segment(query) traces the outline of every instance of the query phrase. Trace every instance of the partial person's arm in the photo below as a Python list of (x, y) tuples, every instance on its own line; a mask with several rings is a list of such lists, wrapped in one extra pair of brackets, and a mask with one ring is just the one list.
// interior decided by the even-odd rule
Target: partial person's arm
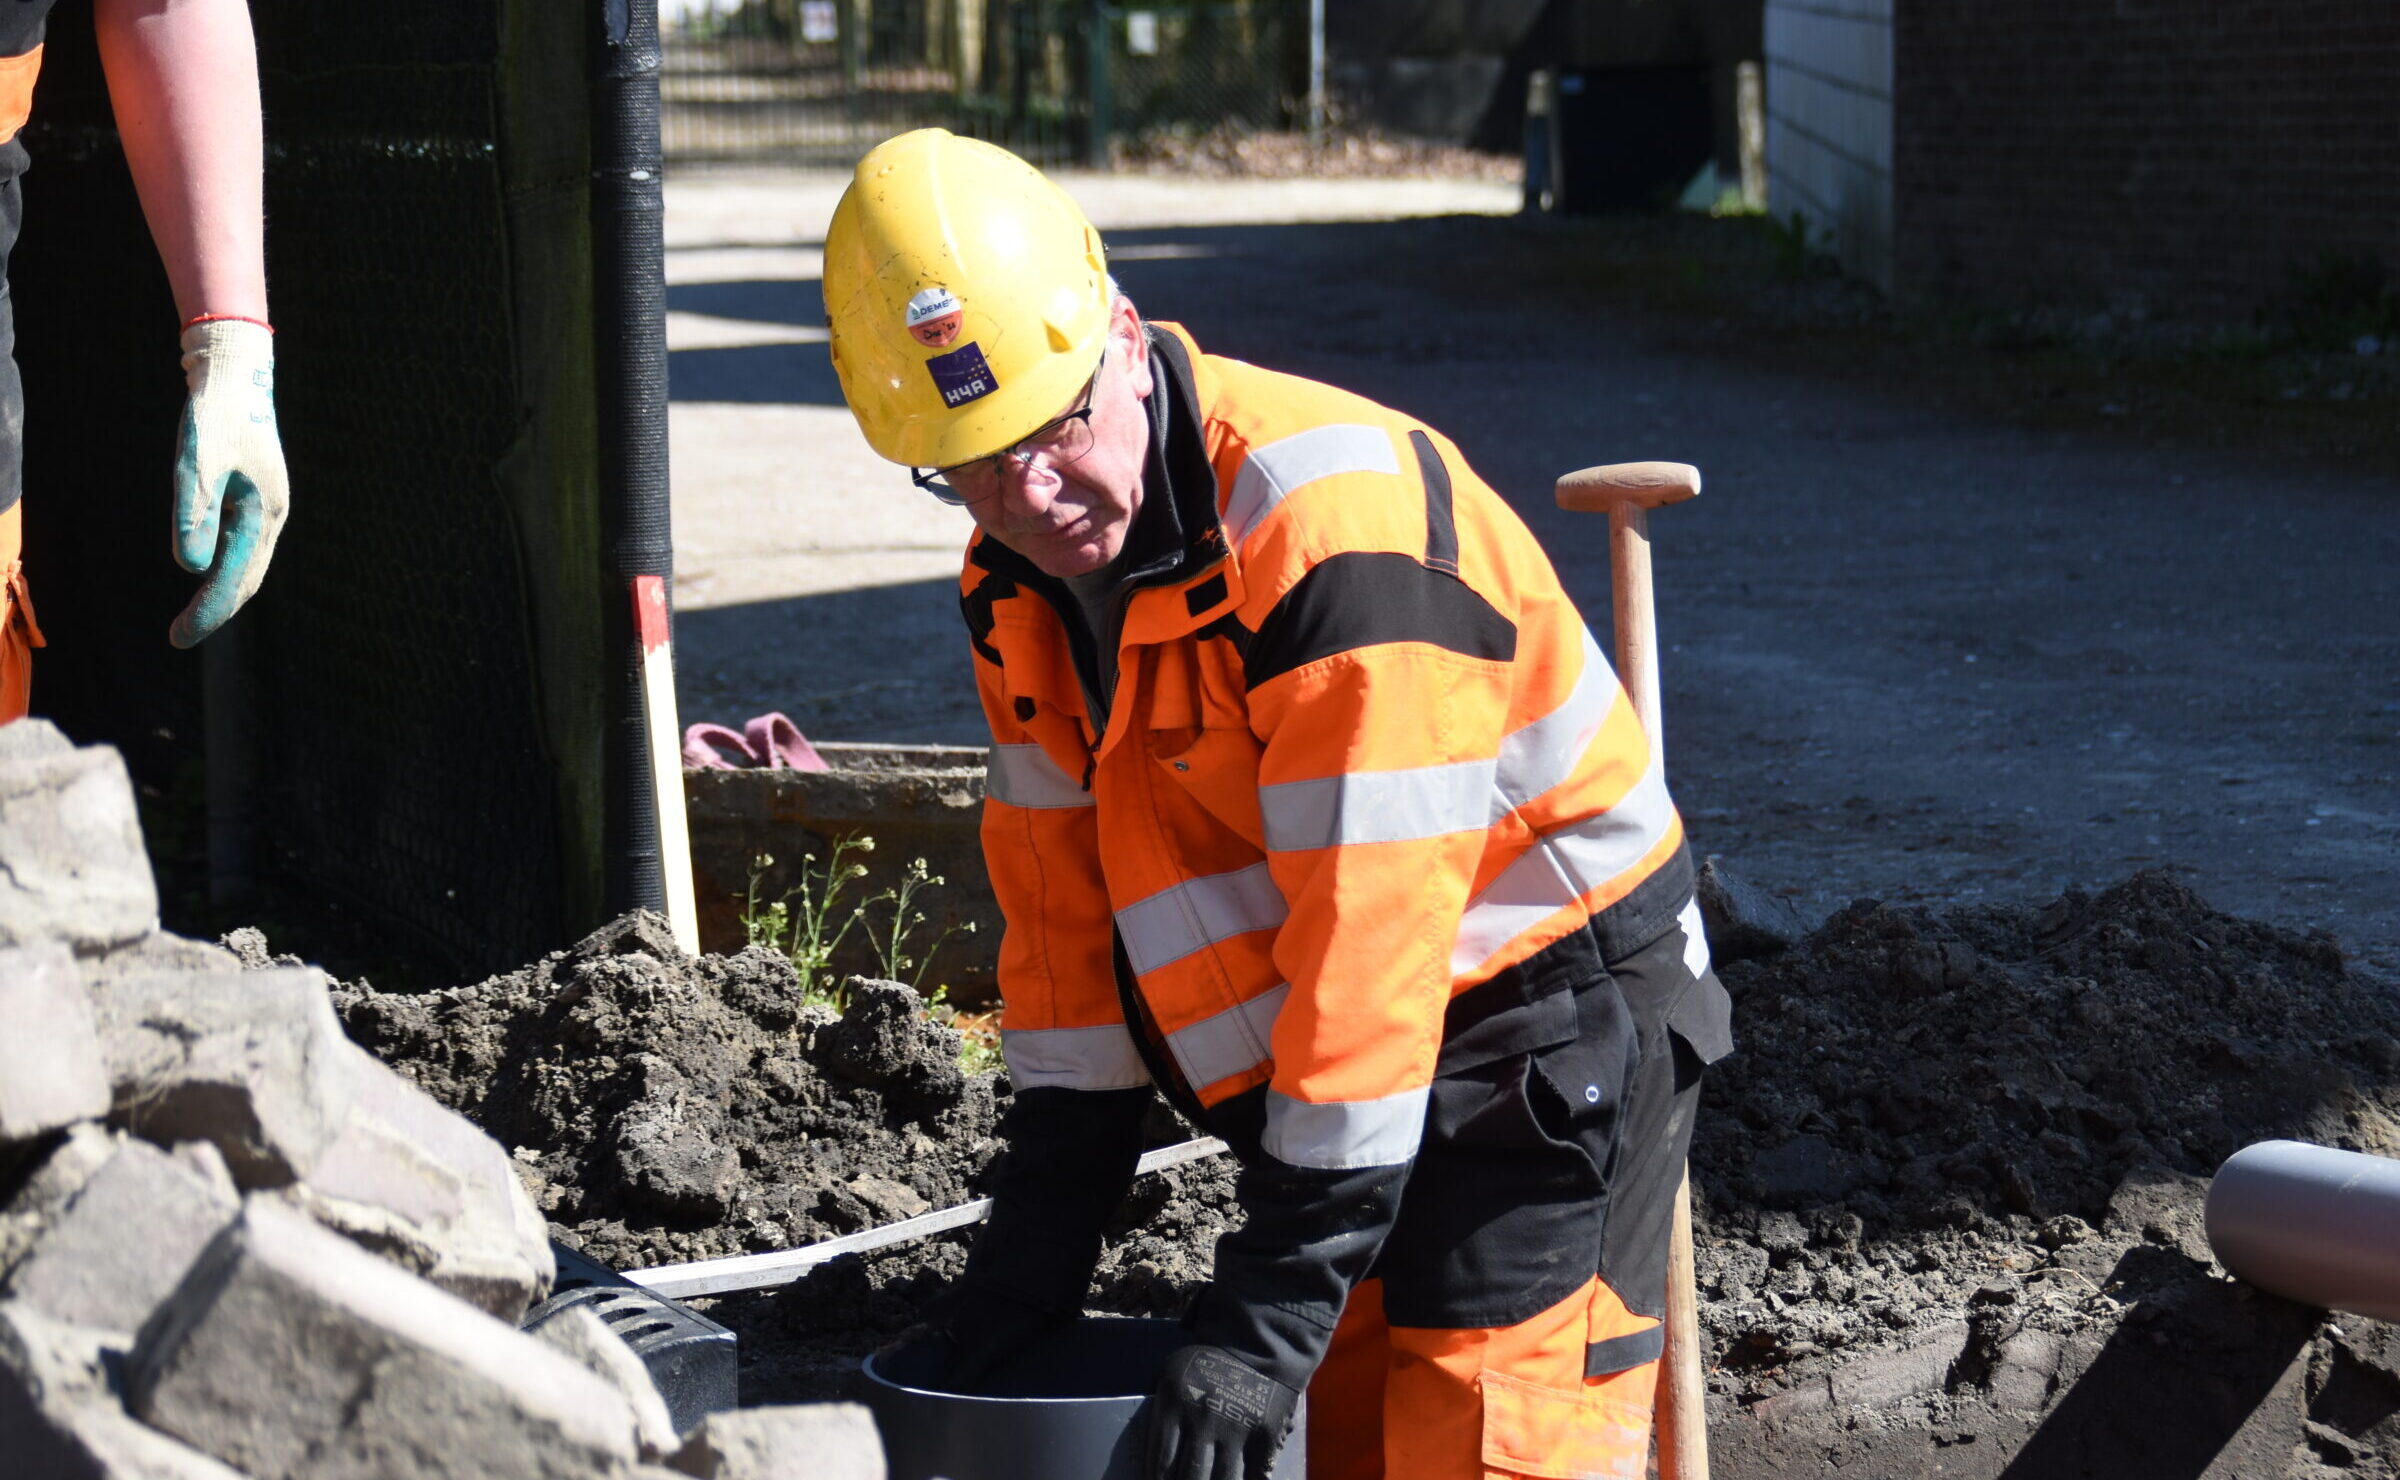
[(999, 960), (1003, 1047), (1014, 1094), (1004, 1126), (1009, 1144), (987, 1184), (994, 1208), (952, 1296), (934, 1321), (954, 1346), (952, 1381), (968, 1391), (999, 1371), (1034, 1336), (1078, 1314), (1100, 1252), (1102, 1229), (1133, 1181), (1153, 1090), (1115, 990), (1112, 913), (1099, 864), (1097, 815), (1078, 766), (1069, 771), (1083, 744), (1060, 687), (1074, 682), (1063, 661), (1043, 664), (1055, 617), (1008, 582), (970, 566), (963, 590), (979, 691), (992, 738), (981, 836), (988, 872), (1005, 924)]
[(254, 594), (268, 566), (288, 505), (288, 483), (274, 414), (272, 336), (268, 324), (263, 251), (261, 123), (255, 47), (246, 0), (94, 0), (95, 31), (128, 164), (177, 306), (189, 394), (174, 473), (173, 546), (178, 562), (206, 578), (170, 631), (171, 641), (186, 648), (206, 638)]

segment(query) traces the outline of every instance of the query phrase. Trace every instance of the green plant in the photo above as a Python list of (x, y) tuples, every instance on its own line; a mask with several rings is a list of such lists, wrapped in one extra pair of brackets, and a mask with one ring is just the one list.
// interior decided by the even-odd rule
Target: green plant
[(1005, 1068), (996, 1010), (979, 1013), (968, 1013), (951, 1006), (948, 1001), (948, 987), (938, 985), (928, 998), (927, 1014), (929, 1018), (958, 1032), (962, 1038), (958, 1058), (961, 1070), (970, 1076), (1000, 1072)]
[[(869, 870), (854, 855), (874, 851), (873, 838), (861, 835), (836, 839), (821, 867), (814, 853), (803, 855), (797, 885), (771, 901), (760, 898), (763, 881), (776, 862), (771, 855), (757, 854), (751, 865), (741, 916), (747, 944), (777, 950), (790, 958), (802, 981), (803, 1001), (840, 1011), (847, 1007), (847, 981), (832, 969), (832, 957), (851, 931), (862, 925), (883, 976), (920, 990), (933, 954), (954, 934), (974, 932), (973, 921), (945, 926), (919, 957), (909, 954), (912, 937), (927, 921), (919, 902), (924, 891), (945, 884), (922, 856), (908, 863), (898, 883), (845, 908), (844, 896)], [(938, 985), (927, 995), (927, 1018), (962, 1031), (961, 1064), (969, 1073), (988, 1072), (1000, 1062), (997, 1035), (988, 1022), (967, 1018), (947, 1005), (947, 987)], [(888, 921), (873, 916), (878, 907), (889, 907)]]
[(955, 933), (973, 933), (973, 922), (946, 925), (926, 949), (923, 959), (906, 954), (908, 937), (925, 922), (925, 914), (916, 907), (918, 894), (926, 888), (944, 885), (943, 877), (930, 874), (927, 860), (919, 856), (908, 864), (899, 883), (870, 898), (867, 905), (889, 904), (892, 910), (888, 928), (879, 931), (870, 925), (870, 941), (887, 979), (902, 980), (919, 989), (932, 954)]
[(841, 900), (848, 887), (867, 873), (866, 867), (848, 855), (873, 851), (872, 837), (836, 838), (821, 869), (813, 852), (801, 859), (798, 884), (777, 899), (762, 902), (759, 893), (762, 881), (775, 862), (771, 855), (758, 854), (751, 865), (742, 916), (747, 944), (775, 949), (791, 959), (802, 981), (804, 1002), (842, 1009), (846, 1004), (847, 990), (829, 966), (835, 950), (865, 915), (870, 901), (853, 905), (843, 915)]
[(1770, 241), (1774, 263), (1779, 276), (1789, 279), (1801, 278), (1820, 268), (1817, 258), (1830, 244), (1830, 233), (1816, 229), (1801, 211), (1795, 209), (1782, 219), (1762, 211), (1758, 218)]

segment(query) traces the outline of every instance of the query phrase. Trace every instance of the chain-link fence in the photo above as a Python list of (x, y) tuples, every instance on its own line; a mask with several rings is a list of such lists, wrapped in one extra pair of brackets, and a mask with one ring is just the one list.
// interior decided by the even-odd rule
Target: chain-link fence
[(1106, 162), (1116, 141), (1158, 130), (1281, 126), (1290, 121), (1305, 65), (1305, 8), (1292, 0), (1207, 0), (1136, 7), (1053, 0), (670, 0), (666, 6), (663, 143), (671, 161), (732, 160), (846, 166), (879, 140), (913, 127), (936, 126), (1002, 143), (1039, 162)]

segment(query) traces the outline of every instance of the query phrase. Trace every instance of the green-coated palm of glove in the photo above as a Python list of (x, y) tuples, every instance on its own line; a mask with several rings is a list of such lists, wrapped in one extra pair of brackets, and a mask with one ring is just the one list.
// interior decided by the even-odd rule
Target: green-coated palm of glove
[(182, 338), (189, 395), (181, 422), (173, 482), (173, 551), (179, 565), (204, 577), (198, 590), (170, 628), (170, 642), (186, 649), (206, 639), (247, 602), (262, 582), (288, 509), (288, 481), (274, 412), (272, 339), (265, 326), (242, 320), (216, 320), (191, 325)]
[(1269, 1480), (1279, 1449), (1291, 1428), (1300, 1394), (1216, 1346), (1190, 1345), (1171, 1353), (1149, 1406), (1149, 1480)]

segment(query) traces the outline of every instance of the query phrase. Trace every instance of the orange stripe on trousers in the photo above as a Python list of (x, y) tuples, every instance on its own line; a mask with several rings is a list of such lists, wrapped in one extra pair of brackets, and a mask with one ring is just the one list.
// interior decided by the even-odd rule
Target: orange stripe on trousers
[(24, 55), (0, 59), (0, 144), (14, 137), (29, 119), (34, 88), (42, 60), (42, 46), (38, 44)]
[(1308, 1390), (1308, 1475), (1315, 1480), (1501, 1480), (1507, 1478), (1641, 1480), (1646, 1471), (1657, 1362), (1591, 1380), (1584, 1377), (1585, 1346), (1652, 1327), (1654, 1320), (1630, 1313), (1605, 1282), (1596, 1278), (1569, 1298), (1516, 1326), (1481, 1331), (1391, 1327), (1385, 1322), (1380, 1281), (1366, 1280), (1353, 1291), (1322, 1366)]

